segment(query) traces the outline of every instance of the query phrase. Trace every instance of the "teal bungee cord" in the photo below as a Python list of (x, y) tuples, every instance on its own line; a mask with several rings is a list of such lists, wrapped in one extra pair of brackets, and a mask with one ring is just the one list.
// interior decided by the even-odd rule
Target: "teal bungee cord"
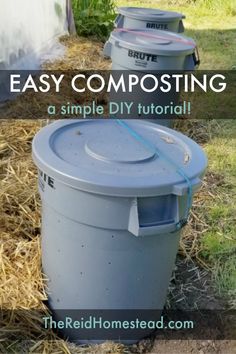
[(176, 225), (177, 230), (181, 229), (187, 222), (190, 210), (192, 203), (193, 189), (192, 184), (189, 178), (185, 173), (183, 169), (177, 165), (174, 161), (167, 156), (161, 151), (153, 144), (144, 138), (128, 125), (127, 123), (120, 119), (116, 119), (116, 122), (121, 126), (127, 130), (130, 134), (132, 136), (138, 141), (141, 143), (152, 152), (156, 154), (161, 158), (166, 161), (171, 165), (172, 165), (177, 173), (182, 177), (183, 177), (186, 182), (188, 186), (187, 201), (187, 205), (184, 219), (180, 220)]

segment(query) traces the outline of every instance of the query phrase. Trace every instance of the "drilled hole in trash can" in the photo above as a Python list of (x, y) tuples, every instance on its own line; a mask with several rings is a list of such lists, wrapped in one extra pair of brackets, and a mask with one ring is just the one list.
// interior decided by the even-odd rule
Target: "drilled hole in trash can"
[(114, 238), (114, 235), (112, 235), (112, 238)]
[(82, 248), (84, 248), (84, 245), (81, 245)]
[(80, 272), (80, 275), (83, 275), (83, 272)]
[(60, 301), (60, 299), (55, 300), (59, 303)]
[(62, 252), (60, 251), (62, 250), (58, 249), (58, 253)]
[(111, 262), (108, 262), (109, 265), (111, 265)]

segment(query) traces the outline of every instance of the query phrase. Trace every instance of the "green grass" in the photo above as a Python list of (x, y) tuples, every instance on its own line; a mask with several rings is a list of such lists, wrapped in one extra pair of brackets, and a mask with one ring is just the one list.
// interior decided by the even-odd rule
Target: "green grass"
[(222, 16), (222, 12), (227, 16), (236, 15), (236, 5), (235, 0), (195, 0), (193, 1), (195, 5), (204, 10), (206, 10), (204, 9), (212, 11), (215, 13), (220, 13)]
[(235, 246), (236, 241), (235, 236), (236, 228), (232, 226), (232, 229), (227, 232), (222, 233), (214, 231), (206, 233), (202, 239), (202, 243), (203, 251), (201, 252), (201, 256), (204, 257), (207, 262), (212, 265), (213, 269), (213, 277), (219, 294), (227, 298), (231, 302), (236, 296), (236, 244)]
[[(210, 139), (203, 147), (208, 155), (209, 163), (208, 171), (220, 174), (223, 182), (216, 185), (214, 193), (215, 197), (205, 202), (204, 208), (206, 212), (204, 216), (205, 222), (209, 225), (209, 229), (203, 234), (200, 240), (200, 247), (201, 251), (199, 256), (211, 267), (215, 285), (217, 290), (220, 294), (230, 298), (232, 305), (236, 308), (236, 285), (236, 116), (234, 120), (216, 120), (214, 128), (214, 120), (211, 124)], [(151, 0), (143, 1), (124, 1), (120, 0), (116, 2), (117, 6), (131, 6), (152, 7), (181, 12), (187, 16), (184, 22), (186, 30), (185, 34), (195, 39), (199, 48), (201, 63), (200, 69), (227, 70), (232, 68), (236, 69), (236, 0), (184, 0), (162, 1)], [(207, 131), (207, 121), (204, 122)], [(223, 116), (225, 110), (221, 108)], [(204, 108), (207, 113), (207, 107)]]
[(201, 244), (202, 248), (201, 255), (213, 267), (213, 276), (215, 277), (217, 288), (221, 295), (229, 296), (231, 300), (236, 297), (236, 120), (223, 120), (218, 123), (221, 129), (205, 147), (209, 161), (209, 170), (219, 173), (224, 177), (224, 184), (216, 189), (217, 198), (208, 205), (208, 212), (206, 216), (206, 221), (210, 226), (210, 230), (204, 234), (201, 240)]

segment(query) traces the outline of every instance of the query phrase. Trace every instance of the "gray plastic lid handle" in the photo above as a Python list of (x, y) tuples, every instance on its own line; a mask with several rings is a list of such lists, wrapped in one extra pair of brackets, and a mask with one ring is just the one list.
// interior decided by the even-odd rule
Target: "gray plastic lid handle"
[(106, 42), (103, 49), (103, 56), (106, 58), (110, 58), (111, 56), (112, 45), (110, 41), (109, 40), (107, 41)]
[(184, 26), (183, 22), (181, 19), (179, 23), (178, 33), (183, 33), (185, 29)]
[(199, 54), (198, 47), (196, 47), (194, 52), (193, 54), (193, 58), (195, 66), (195, 67), (199, 67), (200, 63), (200, 58)]
[(200, 60), (199, 55), (197, 50), (192, 54), (188, 55), (185, 59), (184, 71), (185, 70), (190, 71), (194, 70), (198, 68), (200, 64)]
[(148, 225), (144, 226), (140, 225), (139, 219), (138, 208), (138, 202), (136, 197), (133, 201), (130, 211), (128, 227), (128, 231), (133, 234), (133, 235), (138, 237), (141, 236), (150, 236), (175, 232), (179, 230), (178, 225), (182, 224), (180, 218), (179, 220), (179, 216), (178, 203), (176, 206), (176, 214), (173, 220), (163, 220), (156, 223), (156, 225)]
[(122, 14), (118, 14), (118, 15), (115, 20), (114, 22), (115, 28), (123, 28), (124, 22), (124, 16)]

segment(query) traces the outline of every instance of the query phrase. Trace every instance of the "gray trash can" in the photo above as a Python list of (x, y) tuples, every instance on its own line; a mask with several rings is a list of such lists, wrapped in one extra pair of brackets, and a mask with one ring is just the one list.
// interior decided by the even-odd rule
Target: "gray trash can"
[[(204, 152), (195, 142), (182, 134), (167, 128), (141, 120), (123, 121), (90, 119), (92, 120), (61, 120), (47, 126), (38, 132), (33, 141), (33, 159), (39, 170), (39, 187), (42, 203), (42, 260), (43, 270), (49, 279), (49, 304), (54, 311), (75, 309), (120, 310), (129, 310), (162, 309), (166, 299), (167, 290), (176, 257), (181, 228), (191, 205), (191, 196), (200, 185), (207, 162)], [(80, 331), (65, 330), (65, 334), (71, 339), (84, 343), (85, 339), (80, 337)], [(111, 339), (123, 341), (118, 332), (117, 337)]]
[(179, 33), (184, 32), (184, 28), (182, 19), (186, 18), (183, 14), (171, 11), (165, 11), (158, 9), (147, 8), (133, 7), (118, 7), (118, 15), (115, 21), (115, 26), (118, 28), (141, 29), (165, 30)]
[(179, 34), (166, 31), (143, 30), (137, 29), (132, 30), (126, 29), (115, 29), (110, 35), (110, 37), (104, 47), (104, 55), (112, 58), (112, 70), (130, 70), (147, 71), (151, 72), (157, 70), (161, 70), (165, 71), (172, 70), (194, 70), (199, 63), (199, 61), (196, 44), (193, 39)]
[[(155, 74), (156, 70), (171, 74), (171, 71), (179, 71), (194, 70), (199, 63), (198, 53), (196, 44), (192, 39), (185, 36), (170, 32), (165, 31), (137, 30), (117, 29), (112, 32), (109, 39), (105, 45), (104, 50), (104, 55), (110, 57), (112, 61), (112, 71), (118, 70), (129, 71), (130, 73), (142, 75), (142, 73), (146, 73)], [(116, 94), (110, 96), (111, 101), (123, 102), (124, 101), (134, 102), (132, 118), (134, 117), (137, 109), (137, 105), (141, 102), (145, 105), (155, 104), (165, 106), (173, 102), (173, 105), (178, 104), (180, 95), (173, 85), (173, 89), (167, 93), (153, 91), (152, 93), (146, 93), (140, 90), (132, 93)], [(160, 124), (170, 126), (172, 115), (158, 115), (152, 115), (149, 119), (153, 118)], [(136, 118), (148, 119), (144, 114)], [(153, 80), (150, 78), (151, 88), (153, 85)], [(119, 118), (124, 118), (121, 114)]]

